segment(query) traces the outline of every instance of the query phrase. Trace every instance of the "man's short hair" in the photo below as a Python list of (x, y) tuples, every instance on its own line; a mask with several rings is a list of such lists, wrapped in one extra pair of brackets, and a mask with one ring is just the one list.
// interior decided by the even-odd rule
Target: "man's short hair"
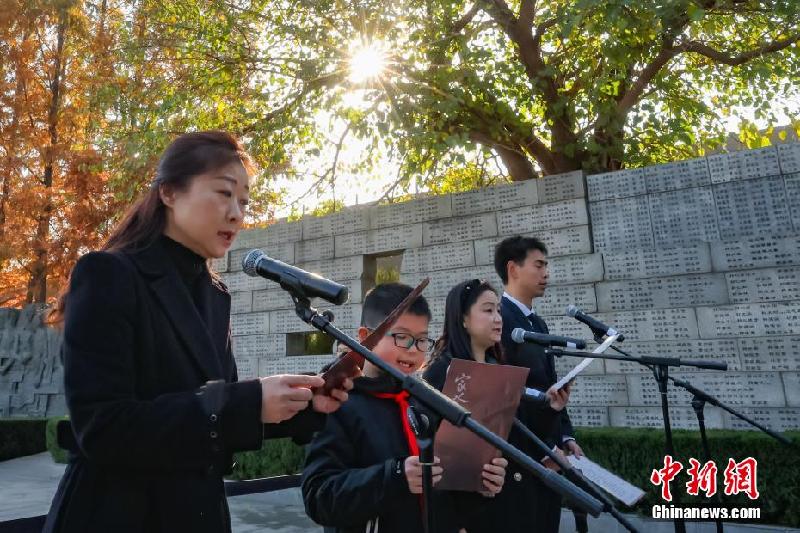
[[(366, 294), (362, 307), (361, 326), (372, 328), (376, 327), (414, 290), (410, 286), (400, 283), (393, 282), (377, 285)], [(421, 294), (410, 306), (407, 312), (413, 315), (426, 317), (430, 321), (432, 317), (429, 306), (425, 298)]]
[(518, 236), (508, 237), (497, 244), (495, 248), (494, 261), (495, 270), (505, 286), (508, 282), (508, 273), (507, 266), (509, 261), (513, 261), (519, 265), (523, 263), (531, 250), (539, 250), (542, 254), (547, 255), (547, 249), (544, 243), (540, 240), (534, 237), (525, 237), (517, 235)]

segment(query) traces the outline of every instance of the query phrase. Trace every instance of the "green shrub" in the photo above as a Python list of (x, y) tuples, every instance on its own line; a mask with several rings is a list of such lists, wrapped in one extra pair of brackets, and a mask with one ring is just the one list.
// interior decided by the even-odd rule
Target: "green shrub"
[[(710, 430), (708, 434), (712, 458), (718, 467), (717, 488), (722, 498), (722, 505), (728, 507), (760, 507), (762, 522), (794, 527), (800, 526), (800, 432), (787, 432), (786, 436), (793, 440), (793, 447), (785, 446), (760, 432), (744, 431)], [(660, 489), (649, 481), (652, 470), (662, 468), (664, 457), (664, 436), (662, 430), (645, 428), (578, 428), (577, 437), (588, 457), (646, 491), (646, 496), (634, 509), (648, 517), (653, 505), (666, 503), (661, 500)], [(304, 450), (288, 439), (266, 441), (260, 451), (239, 453), (235, 455), (236, 464), (231, 478), (239, 480), (297, 473), (302, 469)], [(685, 466), (671, 484), (673, 495), (677, 495), (680, 503), (701, 506), (709, 503), (703, 494), (695, 497), (686, 494), (688, 460), (691, 456), (704, 463), (699, 435), (696, 431), (674, 430), (673, 438), (677, 459)], [(724, 472), (729, 457), (739, 461), (751, 456), (758, 460), (757, 483), (760, 496), (757, 501), (750, 501), (746, 495), (724, 496)], [(623, 504), (619, 504), (620, 511), (628, 511)]]
[[(757, 431), (709, 430), (708, 434), (711, 456), (718, 468), (717, 487), (724, 507), (760, 507), (762, 522), (800, 528), (800, 432), (784, 433), (794, 444), (788, 447)], [(661, 429), (639, 428), (577, 428), (577, 438), (588, 457), (644, 490), (647, 494), (634, 509), (649, 517), (652, 505), (664, 503), (660, 495), (660, 488), (650, 482), (651, 471), (663, 467), (664, 451), (664, 435)], [(265, 441), (261, 450), (234, 454), (235, 463), (231, 478), (236, 480), (251, 479), (298, 473), (302, 470), (305, 450), (288, 439), (274, 439)], [(681, 504), (701, 506), (711, 503), (704, 495), (690, 496), (685, 493), (690, 456), (704, 463), (699, 434), (695, 431), (674, 430), (673, 437), (676, 453), (674, 458), (683, 464), (684, 468), (672, 482), (672, 493)], [(26, 429), (10, 431), (11, 439), (0, 439), (0, 459), (43, 451), (44, 420), (0, 420), (0, 432), (5, 435), (7, 426)], [(752, 456), (758, 461), (757, 486), (761, 497), (755, 501), (749, 500), (746, 495), (724, 496), (724, 473), (728, 458), (740, 461)], [(55, 427), (60, 418), (46, 420), (47, 447), (57, 462), (66, 462), (66, 452), (58, 447), (55, 441)], [(6, 450), (10, 448), (19, 450), (23, 447), (10, 441), (28, 443), (27, 452), (10, 455)], [(627, 511), (621, 503), (618, 508)]]
[[(711, 456), (717, 466), (717, 489), (724, 507), (761, 507), (761, 522), (800, 527), (800, 432), (788, 432), (784, 434), (793, 441), (793, 446), (787, 446), (758, 431), (709, 430), (708, 437)], [(640, 512), (649, 516), (653, 505), (666, 503), (661, 499), (660, 488), (650, 482), (651, 471), (664, 467), (664, 435), (662, 429), (600, 428), (582, 428), (577, 431), (577, 438), (588, 457), (646, 491), (646, 495), (636, 508)], [(671, 483), (673, 497), (677, 495), (682, 505), (708, 506), (710, 499), (701, 492), (699, 496), (688, 496), (685, 484), (688, 480), (689, 457), (704, 463), (699, 432), (675, 430), (673, 434), (675, 457), (685, 467)], [(751, 456), (758, 461), (757, 485), (760, 495), (759, 500), (751, 501), (746, 495), (724, 496), (724, 473), (729, 457), (739, 461)]]
[(18, 457), (40, 453), (46, 450), (45, 437), (45, 419), (30, 419), (24, 418), (12, 419), (0, 419), (0, 462)]
[(302, 469), (304, 457), (304, 448), (297, 445), (289, 438), (282, 439), (272, 439), (264, 441), (261, 450), (236, 453), (234, 457), (235, 464), (230, 478), (237, 480), (252, 479), (282, 475), (299, 473)]
[(56, 463), (60, 463), (64, 464), (68, 462), (68, 451), (58, 446), (56, 429), (59, 421), (68, 420), (68, 417), (54, 417), (47, 419), (46, 432), (46, 441), (47, 449), (50, 453)]

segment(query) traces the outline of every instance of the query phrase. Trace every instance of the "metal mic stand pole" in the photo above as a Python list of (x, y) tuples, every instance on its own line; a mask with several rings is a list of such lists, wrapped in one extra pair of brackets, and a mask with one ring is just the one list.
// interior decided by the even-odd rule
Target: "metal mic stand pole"
[[(690, 382), (669, 376), (669, 379), (676, 385), (683, 388), (695, 396), (712, 405), (722, 409), (753, 426), (782, 443), (788, 445), (792, 444), (790, 440), (784, 436), (768, 428), (730, 407), (725, 404), (713, 396), (692, 385)], [(629, 354), (616, 346), (611, 346), (612, 349), (632, 360), (636, 360), (636, 357)], [(713, 369), (725, 370), (727, 368), (718, 367)], [(642, 363), (648, 366), (648, 364)]]
[[(667, 387), (669, 376), (668, 367), (691, 366), (702, 368), (719, 368), (724, 369), (724, 365), (713, 362), (698, 360), (692, 360), (667, 357), (652, 357), (648, 356), (638, 357), (576, 352), (570, 352), (562, 350), (550, 349), (545, 352), (560, 356), (568, 356), (596, 358), (618, 360), (632, 360), (644, 365), (652, 370), (659, 388), (665, 433), (665, 447), (667, 455), (674, 456), (674, 449), (671, 426), (668, 408)], [(677, 533), (686, 533), (684, 518), (674, 518), (674, 528)]]
[(415, 435), (419, 448), (419, 458), (422, 468), (423, 508), (423, 528), (426, 533), (435, 532), (434, 522), (433, 499), (433, 481), (432, 468), (434, 464), (434, 436), (432, 426), (428, 417), (413, 407), (409, 405), (407, 414), (411, 427)]
[(619, 512), (605, 493), (592, 482), (586, 478), (580, 470), (572, 466), (568, 460), (563, 460), (558, 454), (553, 452), (543, 441), (522, 423), (519, 419), (515, 418), (513, 422), (514, 426), (546, 453), (549, 458), (555, 462), (569, 479), (582, 488), (600, 500), (603, 505), (603, 512), (608, 512), (624, 527), (629, 531), (635, 533), (639, 532), (628, 519)]

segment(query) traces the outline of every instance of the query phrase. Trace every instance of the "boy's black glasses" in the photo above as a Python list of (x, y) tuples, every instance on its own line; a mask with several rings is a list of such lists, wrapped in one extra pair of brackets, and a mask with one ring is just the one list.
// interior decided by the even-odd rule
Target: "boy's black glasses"
[(392, 337), (395, 345), (397, 347), (408, 349), (415, 345), (420, 352), (427, 352), (431, 351), (435, 342), (433, 339), (425, 337), (420, 338), (416, 338), (409, 334), (403, 333), (394, 333), (390, 332), (385, 335)]

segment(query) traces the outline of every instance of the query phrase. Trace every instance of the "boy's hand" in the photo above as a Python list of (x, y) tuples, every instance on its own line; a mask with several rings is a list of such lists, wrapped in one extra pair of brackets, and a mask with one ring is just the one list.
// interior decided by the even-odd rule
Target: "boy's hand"
[[(418, 456), (409, 456), (404, 463), (404, 471), (411, 494), (421, 494), (423, 489), (422, 482), (422, 467)], [(432, 481), (435, 486), (441, 479), (443, 470), (441, 466), (437, 465), (441, 462), (438, 457), (434, 457), (434, 466), (432, 466)]]
[(483, 484), (487, 490), (480, 493), (487, 497), (493, 497), (500, 492), (504, 484), (506, 469), (508, 462), (504, 457), (493, 458), (490, 464), (483, 464), (482, 477)]

